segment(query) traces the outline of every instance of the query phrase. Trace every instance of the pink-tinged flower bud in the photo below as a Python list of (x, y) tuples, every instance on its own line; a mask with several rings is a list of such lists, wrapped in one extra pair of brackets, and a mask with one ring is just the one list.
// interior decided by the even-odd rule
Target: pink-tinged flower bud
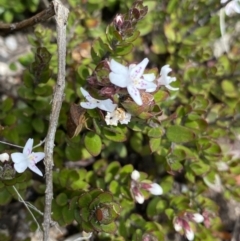
[(4, 154), (0, 154), (0, 161), (2, 162), (9, 161), (9, 154), (7, 153), (2, 153)]
[(192, 241), (194, 238), (194, 233), (189, 224), (188, 221), (183, 218), (177, 217), (176, 217), (173, 222), (174, 227), (175, 231), (180, 232), (183, 230), (186, 237), (189, 241)]
[(200, 223), (204, 221), (204, 217), (200, 214), (197, 213), (193, 214), (193, 219), (191, 219), (197, 223)]
[(194, 233), (189, 224), (185, 219), (182, 219), (182, 223), (184, 232), (186, 237), (189, 241), (192, 241), (194, 238)]
[(210, 212), (212, 211), (204, 210), (202, 214), (204, 218), (204, 223), (205, 227), (210, 228), (211, 224), (211, 221), (214, 216), (214, 213)]
[(182, 229), (182, 223), (181, 219), (177, 217), (177, 218), (174, 219), (173, 224), (175, 231), (180, 232)]
[(185, 213), (184, 215), (189, 221), (193, 221), (197, 223), (200, 223), (204, 221), (204, 218), (201, 214), (197, 213)]
[(143, 204), (144, 202), (144, 197), (140, 191), (137, 186), (133, 186), (131, 189), (133, 195), (135, 200), (140, 204)]
[(119, 14), (117, 14), (114, 19), (113, 21), (115, 25), (118, 29), (122, 27), (121, 26), (123, 25), (124, 20), (123, 15)]
[(194, 239), (194, 233), (191, 228), (190, 229), (185, 231), (185, 235), (188, 240), (191, 241)]
[(141, 188), (142, 188), (150, 192), (151, 194), (156, 195), (161, 195), (163, 192), (162, 188), (161, 187), (161, 186), (156, 183), (150, 183), (152, 184), (146, 183), (141, 183)]

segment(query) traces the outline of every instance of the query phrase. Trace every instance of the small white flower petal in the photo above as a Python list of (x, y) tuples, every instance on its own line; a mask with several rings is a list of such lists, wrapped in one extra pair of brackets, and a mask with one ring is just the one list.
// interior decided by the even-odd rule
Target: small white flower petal
[(145, 69), (149, 61), (149, 59), (148, 58), (144, 58), (140, 63), (135, 66), (136, 67), (131, 68), (130, 73), (130, 77), (132, 80), (136, 80), (140, 78), (142, 76)]
[[(236, 13), (240, 13), (240, 1), (238, 0), (233, 0), (229, 2), (224, 8), (226, 15), (230, 16)], [(223, 4), (227, 2), (229, 0), (221, 0), (222, 5)]]
[(157, 85), (155, 83), (151, 82), (148, 81), (143, 79), (139, 79), (138, 82), (137, 80), (135, 84), (134, 82), (134, 86), (139, 89), (153, 89), (155, 88), (156, 90)]
[(34, 157), (34, 162), (37, 163), (43, 159), (44, 159), (45, 155), (45, 153), (43, 152), (35, 152), (37, 153), (32, 152), (32, 154)]
[(27, 169), (28, 165), (27, 161), (22, 161), (24, 162), (14, 163), (14, 168), (18, 173), (22, 173)]
[(26, 162), (27, 164), (27, 156), (22, 153), (12, 153), (11, 156), (12, 161), (15, 163), (19, 163)]
[(112, 125), (117, 126), (118, 124), (118, 120), (116, 117), (115, 119), (114, 112), (107, 112), (107, 115), (105, 117), (105, 121), (107, 125)]
[(153, 82), (156, 78), (155, 74), (151, 73), (149, 74), (144, 74), (143, 76), (144, 80), (151, 82)]
[(2, 162), (9, 161), (9, 154), (7, 153), (3, 153), (1, 154), (0, 155), (0, 161)]
[(185, 230), (185, 234), (186, 238), (190, 241), (194, 240), (194, 231), (193, 233), (192, 229), (188, 229), (190, 230)]
[(138, 181), (138, 180), (140, 177), (140, 173), (136, 170), (134, 170), (131, 174), (131, 178), (136, 181)]
[(193, 213), (192, 220), (195, 221), (196, 223), (200, 223), (204, 221), (204, 217), (200, 214), (199, 213), (195, 213), (194, 215)]
[(97, 107), (98, 105), (95, 101), (94, 103), (92, 102), (80, 102), (80, 106), (86, 109), (93, 109)]
[(98, 100), (98, 103), (97, 107), (102, 110), (110, 112), (114, 111), (114, 109), (118, 106), (115, 104), (113, 104), (112, 100), (108, 99), (104, 100)]
[(131, 114), (129, 113), (125, 113), (125, 118), (121, 120), (118, 121), (122, 124), (128, 124), (130, 122), (131, 118)]
[(179, 90), (179, 88), (176, 88), (169, 85), (165, 85), (166, 88), (170, 90), (175, 91)]
[(41, 173), (40, 168), (39, 170), (37, 166), (33, 164), (29, 164), (28, 167), (28, 168), (37, 174), (41, 176), (43, 176), (42, 171)]
[(87, 92), (84, 88), (80, 87), (80, 90), (82, 94), (87, 100), (91, 102), (94, 98), (92, 98), (89, 93), (90, 92)]
[(110, 67), (111, 71), (117, 74), (122, 75), (126, 75), (127, 77), (128, 73), (128, 68), (114, 60), (113, 58), (110, 62)]
[(161, 186), (156, 183), (152, 183), (150, 188), (148, 190), (151, 194), (156, 195), (161, 195), (163, 192), (162, 188), (161, 187)]
[(23, 150), (23, 154), (28, 155), (32, 152), (33, 143), (33, 139), (29, 138), (25, 145)]
[(128, 85), (127, 88), (128, 92), (132, 98), (135, 102), (137, 104), (141, 106), (142, 105), (142, 101), (139, 90), (132, 85)]
[(102, 110), (111, 112), (118, 106), (115, 104), (113, 104), (112, 100), (108, 99), (104, 100), (98, 100), (90, 96), (88, 92), (82, 88), (80, 88), (81, 91), (84, 96), (88, 101), (89, 102), (82, 102), (81, 101), (80, 106), (86, 109), (93, 109), (97, 107)]
[(128, 84), (128, 80), (129, 81), (127, 76), (119, 74), (118, 74), (111, 72), (109, 75), (110, 82), (113, 84), (122, 88), (126, 88)]

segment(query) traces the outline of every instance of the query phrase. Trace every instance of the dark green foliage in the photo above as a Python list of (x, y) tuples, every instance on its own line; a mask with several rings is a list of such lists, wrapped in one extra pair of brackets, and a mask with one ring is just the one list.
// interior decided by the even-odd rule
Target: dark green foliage
[[(221, 143), (222, 139), (233, 143), (239, 134), (239, 36), (233, 33), (236, 17), (226, 18), (226, 29), (232, 36), (229, 52), (214, 56), (214, 44), (220, 37), (218, 11), (220, 7), (220, 1), (182, 1), (172, 0), (135, 2), (131, 1), (77, 1), (69, 0), (70, 12), (67, 28), (67, 67), (65, 97), (60, 115), (54, 150), (54, 194), (52, 216), (61, 226), (71, 225), (76, 220), (79, 225), (79, 231), (96, 232), (99, 240), (154, 240), (166, 240), (167, 235), (174, 231), (172, 223), (175, 217), (185, 212), (208, 213), (211, 223), (210, 228), (201, 224), (195, 226), (196, 240), (221, 241), (214, 234), (225, 230), (218, 215), (219, 208), (217, 203), (209, 198), (209, 182), (213, 184), (217, 175), (223, 184), (222, 195), (227, 199), (239, 200), (239, 155), (235, 158), (226, 151), (230, 146)], [(36, 25), (34, 33), (28, 37), (33, 53), (20, 57), (19, 62), (26, 68), (21, 77), (16, 96), (7, 94), (0, 104), (0, 138), (12, 143), (23, 145), (28, 138), (32, 137), (36, 143), (45, 138), (50, 112), (52, 96), (56, 80), (57, 66), (55, 31), (42, 25)], [(177, 77), (177, 81), (172, 83), (172, 87), (179, 87), (179, 91), (170, 91), (163, 86), (154, 94), (154, 102), (148, 92), (143, 97), (147, 104), (139, 107), (130, 99), (126, 90), (113, 87), (109, 80), (109, 60), (113, 58), (126, 66), (132, 63), (138, 63), (146, 56), (151, 60), (145, 73), (153, 73), (159, 77), (160, 68), (168, 63), (173, 70), (171, 75)], [(0, 205), (7, 205), (13, 198), (18, 198), (12, 188), (13, 184), (23, 196), (28, 187), (32, 186), (38, 195), (34, 205), (43, 210), (44, 181), (31, 179), (30, 170), (20, 174), (13, 173), (12, 163), (0, 163)], [(130, 123), (126, 125), (108, 126), (104, 120), (105, 112), (98, 109), (80, 110), (75, 119), (72, 118), (71, 106), (78, 105), (80, 101), (85, 101), (80, 91), (80, 87), (86, 88), (93, 97), (101, 100), (111, 97), (118, 106), (133, 114)], [(136, 204), (130, 191), (131, 175), (134, 169), (141, 171), (141, 178), (145, 179), (149, 174), (149, 179), (160, 184), (163, 190), (163, 196), (155, 197), (144, 192), (145, 202), (142, 206)], [(17, 12), (22, 12), (27, 8), (34, 12), (38, 2), (30, 2), (28, 7), (19, 3), (13, 6), (3, 3), (3, 7), (6, 11), (0, 17), (9, 22)], [(0, 143), (1, 152), (13, 153), (14, 147), (8, 148)], [(228, 170), (220, 171), (219, 164), (227, 164)], [(74, 128), (69, 131), (69, 118), (72, 122)], [(108, 14), (102, 14), (107, 10)]]

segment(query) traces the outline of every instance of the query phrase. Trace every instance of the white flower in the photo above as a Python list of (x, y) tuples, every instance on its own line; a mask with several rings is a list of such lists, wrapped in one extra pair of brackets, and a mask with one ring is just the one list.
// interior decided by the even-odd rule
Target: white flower
[(102, 100), (98, 100), (90, 96), (90, 95), (85, 89), (81, 88), (80, 87), (81, 92), (88, 102), (81, 102), (80, 104), (83, 108), (88, 109), (93, 109), (97, 107), (102, 110), (111, 112), (115, 109), (117, 105), (113, 103), (111, 99)]
[(117, 119), (114, 112), (107, 112), (107, 115), (105, 116), (105, 120), (107, 124), (108, 125), (112, 125), (117, 126), (118, 124), (118, 117)]
[[(224, 8), (226, 15), (230, 16), (234, 14), (235, 13), (240, 13), (240, 1), (238, 0), (233, 0), (229, 2)], [(221, 4), (225, 4), (228, 0), (221, 0)]]
[[(149, 82), (153, 82), (156, 78), (155, 74), (151, 73), (149, 74), (144, 74), (143, 76), (144, 80), (148, 81)], [(146, 89), (146, 92), (154, 92), (157, 88), (157, 84), (154, 88), (150, 88)]]
[(175, 88), (169, 85), (173, 82), (177, 80), (176, 79), (175, 77), (169, 77), (168, 74), (173, 70), (168, 66), (170, 65), (166, 65), (162, 67), (160, 73), (160, 78), (156, 81), (158, 81), (158, 85), (163, 85), (170, 90), (175, 91), (179, 90), (179, 88)]
[(126, 113), (122, 108), (118, 108), (112, 112), (107, 112), (107, 115), (105, 116), (105, 120), (107, 124), (108, 125), (112, 125), (116, 126), (118, 125), (118, 121), (122, 124), (127, 124), (129, 123), (131, 119), (131, 115), (130, 113)]
[(12, 153), (11, 156), (12, 160), (14, 163), (14, 169), (19, 173), (21, 173), (25, 171), (27, 167), (33, 171), (34, 172), (41, 176), (43, 176), (42, 172), (37, 168), (36, 163), (37, 163), (42, 160), (45, 156), (45, 153), (41, 152), (35, 152), (37, 153), (32, 152), (33, 143), (33, 139), (30, 138), (25, 145), (24, 150), (23, 148), (23, 153)]
[(9, 161), (9, 154), (7, 153), (2, 153), (4, 154), (0, 154), (0, 161), (2, 162)]
[(149, 192), (154, 195), (161, 195), (163, 192), (161, 186), (156, 183), (151, 183), (141, 182), (139, 181), (140, 175), (140, 173), (136, 170), (134, 170), (131, 174), (131, 180), (132, 178), (131, 185), (131, 192), (135, 200), (140, 204), (142, 204), (144, 201), (144, 197), (141, 192), (141, 189), (147, 190)]
[(110, 72), (109, 76), (110, 82), (122, 88), (127, 88), (129, 94), (136, 103), (141, 106), (143, 104), (139, 90), (139, 89), (146, 90), (156, 89), (156, 84), (150, 81), (146, 80), (147, 79), (151, 77), (145, 76), (143, 76), (143, 73), (149, 61), (146, 57), (139, 64), (135, 65), (131, 65), (127, 67), (117, 62), (113, 59), (110, 62), (110, 68), (112, 72)]

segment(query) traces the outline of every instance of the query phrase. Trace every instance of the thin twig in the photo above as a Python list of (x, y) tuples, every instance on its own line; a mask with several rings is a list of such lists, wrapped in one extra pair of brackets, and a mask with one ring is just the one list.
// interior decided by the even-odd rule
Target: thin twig
[(26, 27), (32, 26), (38, 23), (43, 22), (55, 15), (54, 7), (53, 3), (51, 3), (48, 8), (39, 13), (32, 17), (28, 19), (26, 19), (20, 22), (14, 23), (9, 24), (0, 22), (0, 33), (6, 33), (4, 34), (11, 32), (23, 29), (24, 28), (28, 28)]
[[(38, 229), (37, 227), (37, 232), (41, 231), (41, 228), (34, 215), (29, 208), (28, 205), (23, 199), (20, 194), (17, 190), (15, 186), (14, 185), (12, 186), (18, 197), (19, 201), (23, 203), (31, 215), (33, 219), (37, 225)], [(36, 210), (36, 209), (37, 208), (33, 209)]]
[(64, 96), (65, 80), (65, 75), (66, 41), (66, 24), (69, 10), (63, 6), (59, 0), (54, 0), (53, 3), (55, 11), (55, 18), (57, 25), (57, 35), (58, 57), (58, 69), (57, 84), (56, 84), (52, 102), (52, 107), (49, 124), (48, 132), (45, 141), (45, 160), (46, 180), (45, 203), (44, 216), (44, 220), (43, 225), (44, 233), (43, 240), (47, 241), (49, 236), (49, 231), (51, 223), (51, 211), (53, 195), (52, 173), (53, 161), (53, 155), (54, 143), (55, 135), (57, 127), (59, 115), (63, 100)]

